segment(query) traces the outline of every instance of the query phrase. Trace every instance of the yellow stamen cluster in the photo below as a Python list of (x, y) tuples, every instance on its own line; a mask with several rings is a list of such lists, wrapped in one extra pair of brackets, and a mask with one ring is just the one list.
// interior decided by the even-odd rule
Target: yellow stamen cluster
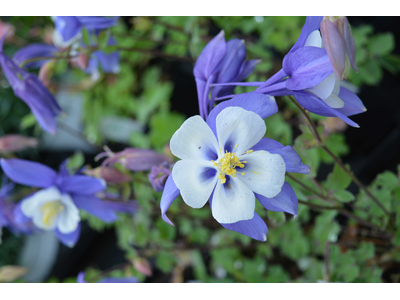
[[(237, 173), (242, 175), (246, 175), (245, 174), (244, 172), (238, 172), (236, 168), (236, 167), (243, 168), (245, 167), (244, 163), (247, 163), (247, 161), (240, 161), (240, 155), (236, 157), (236, 153), (234, 151), (238, 145), (238, 143), (233, 150), (232, 153), (227, 151), (226, 152), (223, 157), (219, 159), (218, 163), (212, 160), (212, 161), (214, 165), (215, 166), (219, 168), (219, 173), (218, 177), (220, 180), (221, 184), (224, 184), (226, 181), (225, 175), (229, 175), (235, 178)], [(253, 150), (249, 150), (244, 153), (249, 153), (253, 152)], [(222, 151), (222, 149), (219, 150)]]
[(54, 222), (56, 217), (65, 209), (60, 200), (56, 200), (56, 201), (47, 202), (41, 206), (41, 211), (43, 219), (42, 219), (44, 224), (49, 227), (51, 227), (52, 226)]

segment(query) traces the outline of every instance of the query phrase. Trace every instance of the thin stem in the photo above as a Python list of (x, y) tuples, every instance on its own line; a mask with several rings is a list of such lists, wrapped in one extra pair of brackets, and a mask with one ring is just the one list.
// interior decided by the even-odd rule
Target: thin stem
[(359, 186), (360, 189), (364, 190), (369, 197), (386, 213), (389, 217), (390, 220), (390, 214), (374, 195), (373, 196), (366, 187), (353, 175), (351, 171), (347, 169), (345, 165), (341, 162), (341, 160), (337, 157), (324, 145), (322, 146), (321, 146), (334, 160), (352, 179), (355, 184)]
[(372, 195), (366, 187), (353, 175), (351, 171), (346, 168), (346, 167), (337, 156), (332, 153), (326, 146), (322, 144), (321, 138), (315, 126), (310, 118), (308, 114), (301, 105), (297, 102), (293, 96), (287, 96), (299, 109), (302, 113), (307, 119), (309, 127), (313, 133), (314, 137), (317, 141), (317, 145), (324, 149), (344, 171), (350, 176), (352, 180), (360, 189), (364, 190), (369, 197), (388, 215), (389, 219), (391, 219), (390, 214), (374, 195)]
[(27, 64), (33, 62), (45, 60), (55, 60), (66, 59), (70, 59), (78, 56), (61, 56), (57, 57), (51, 56), (43, 56), (41, 57), (36, 57), (28, 59), (22, 62), (19, 66), (21, 68)]
[(287, 176), (292, 180), (294, 181), (305, 189), (325, 199), (327, 199), (326, 196), (319, 192), (318, 192), (307, 186), (303, 183), (290, 174), (288, 173), (285, 175)]
[(317, 142), (318, 147), (322, 142), (321, 138), (318, 132), (309, 115), (302, 106), (298, 103), (294, 97), (290, 95), (289, 97), (288, 95), (288, 99), (290, 99), (292, 103), (296, 105), (296, 106), (306, 118), (307, 120), (308, 126)]

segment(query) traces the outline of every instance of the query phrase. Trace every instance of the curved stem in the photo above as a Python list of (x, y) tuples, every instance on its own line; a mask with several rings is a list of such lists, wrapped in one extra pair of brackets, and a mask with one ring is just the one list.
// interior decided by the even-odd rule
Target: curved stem
[(290, 95), (288, 97), (299, 109), (306, 118), (309, 124), (308, 125), (314, 136), (317, 142), (317, 145), (321, 147), (327, 154), (331, 156), (338, 165), (350, 176), (352, 180), (360, 189), (364, 190), (367, 195), (374, 201), (376, 205), (382, 209), (385, 213), (391, 219), (390, 214), (374, 195), (373, 195), (369, 191), (354, 175), (351, 171), (347, 169), (347, 168), (336, 155), (331, 152), (326, 146), (322, 144), (321, 138), (316, 128), (308, 114), (302, 106), (296, 101), (294, 97)]

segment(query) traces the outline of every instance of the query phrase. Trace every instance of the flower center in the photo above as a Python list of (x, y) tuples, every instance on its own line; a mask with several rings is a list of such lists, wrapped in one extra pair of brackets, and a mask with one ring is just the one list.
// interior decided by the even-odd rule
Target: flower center
[(61, 203), (61, 201), (57, 200), (55, 201), (47, 202), (41, 206), (41, 210), (43, 223), (47, 226), (51, 227), (54, 223), (55, 219), (65, 208)]
[[(218, 177), (220, 180), (221, 184), (225, 184), (226, 180), (225, 176), (228, 175), (234, 177), (238, 174), (245, 175), (245, 173), (243, 172), (238, 172), (236, 168), (238, 167), (240, 168), (244, 168), (247, 161), (240, 161), (240, 155), (237, 156), (235, 152), (233, 151), (238, 147), (238, 143), (233, 150), (232, 153), (227, 151), (226, 152), (220, 159), (216, 162), (212, 160), (214, 166), (218, 167), (219, 171), (219, 173)], [(249, 150), (244, 153), (252, 153), (253, 151), (254, 150)], [(222, 149), (220, 149), (220, 154), (222, 151)], [(241, 155), (244, 154), (243, 152)]]

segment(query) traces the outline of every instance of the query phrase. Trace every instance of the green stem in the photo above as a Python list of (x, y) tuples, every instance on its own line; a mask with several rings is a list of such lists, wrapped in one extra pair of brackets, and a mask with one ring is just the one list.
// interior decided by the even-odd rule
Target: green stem
[(317, 142), (317, 145), (321, 147), (327, 154), (331, 156), (334, 160), (351, 178), (354, 183), (361, 189), (365, 191), (365, 192), (385, 213), (391, 219), (390, 214), (374, 195), (372, 195), (366, 187), (353, 175), (351, 171), (346, 168), (346, 167), (337, 156), (332, 153), (326, 146), (322, 144), (321, 138), (316, 128), (305, 109), (297, 102), (293, 96), (287, 97), (295, 104), (306, 118), (309, 124), (308, 125), (314, 136)]

